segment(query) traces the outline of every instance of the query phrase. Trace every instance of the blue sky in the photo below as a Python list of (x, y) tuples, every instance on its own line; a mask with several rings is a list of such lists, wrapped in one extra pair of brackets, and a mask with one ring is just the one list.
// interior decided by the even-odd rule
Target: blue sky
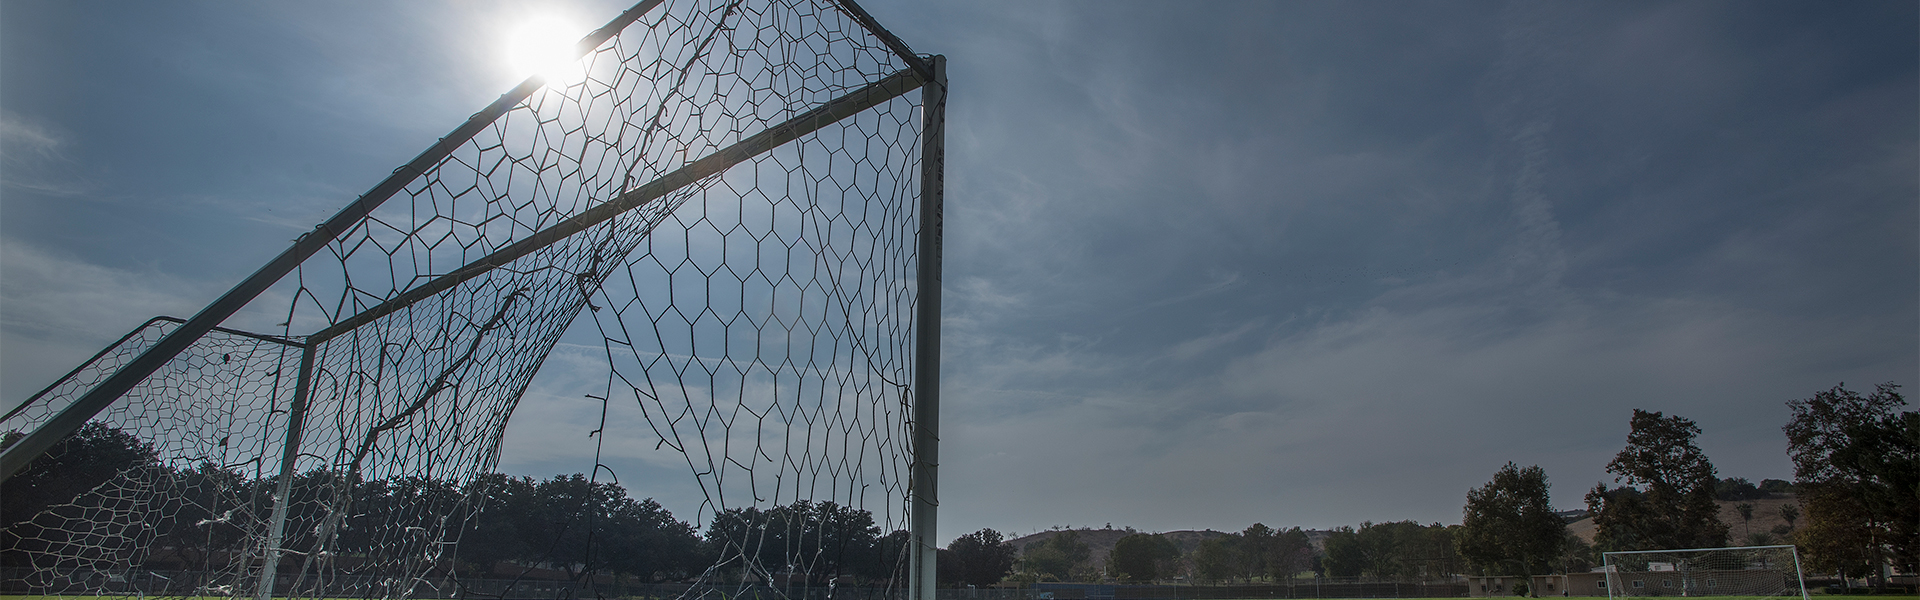
[[(1239, 529), (1253, 522), (1321, 528), (1370, 520), (1458, 521), (1464, 495), (1508, 461), (1545, 467), (1559, 507), (1574, 508), (1623, 443), (1631, 409), (1664, 410), (1699, 422), (1702, 446), (1727, 477), (1788, 478), (1783, 403), (1831, 386), (1920, 381), (1920, 15), (1912, 2), (1225, 3), (1033, 2), (866, 2), (867, 9), (916, 49), (951, 59), (942, 511), (945, 538), (986, 526), (1021, 533), (1058, 525)], [(499, 60), (500, 41), (515, 20), (558, 9), (590, 27), (625, 8), (621, 3), (142, 4), (7, 2), (0, 21), (0, 395), (16, 403), (153, 314), (189, 315), (517, 81)], [(567, 399), (565, 376), (589, 348), (562, 345), (509, 430), (502, 469), (534, 475), (581, 471), (591, 407)], [(617, 450), (628, 489), (688, 512), (689, 478), (642, 445)], [(249, 312), (235, 326), (271, 323)]]

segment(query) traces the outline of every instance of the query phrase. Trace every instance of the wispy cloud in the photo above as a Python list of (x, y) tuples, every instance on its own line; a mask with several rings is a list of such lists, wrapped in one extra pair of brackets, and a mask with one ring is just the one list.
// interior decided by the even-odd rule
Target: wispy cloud
[(1157, 308), (1209, 296), (1227, 291), (1243, 282), (1241, 274), (1237, 272), (1219, 270), (1215, 269), (1210, 274), (1210, 281), (1197, 289), (1173, 297), (1155, 301), (1144, 305), (1141, 309)]
[(79, 258), (11, 239), (0, 238), (0, 307), (0, 353), (4, 353), (4, 390), (8, 398), (22, 398), (81, 362), (119, 336), (155, 315), (187, 316), (198, 310), (202, 290), (195, 284), (150, 271), (133, 271), (92, 264)]
[(1501, 19), (1505, 28), (1500, 58), (1483, 83), (1482, 94), (1490, 99), (1486, 117), (1505, 145), (1495, 153), (1509, 165), (1506, 183), (1517, 231), (1507, 249), (1508, 276), (1526, 281), (1525, 287), (1540, 290), (1556, 289), (1568, 266), (1561, 244), (1561, 232), (1548, 191), (1553, 163), (1550, 140), (1567, 71), (1573, 67), (1566, 58), (1563, 43), (1570, 29), (1565, 10), (1523, 3), (1508, 4)]
[(0, 111), (0, 185), (19, 190), (53, 196), (76, 196), (94, 189), (94, 184), (73, 175), (75, 166), (66, 153), (66, 148), (72, 145), (69, 136), (52, 126), (9, 111)]
[(37, 154), (43, 156), (58, 156), (59, 148), (62, 144), (61, 140), (41, 125), (26, 122), (20, 117), (9, 112), (0, 111), (0, 140), (6, 144), (7, 153), (12, 154), (18, 152)]
[(1204, 335), (1177, 344), (1168, 351), (1168, 356), (1176, 360), (1191, 360), (1225, 346), (1242, 338), (1248, 334), (1262, 328), (1266, 323), (1266, 318), (1257, 318), (1231, 330)]
[[(1068, 349), (1002, 363), (986, 372), (959, 375), (948, 401), (955, 408), (949, 468), (1007, 483), (1027, 494), (1060, 499), (1055, 509), (1035, 509), (1023, 528), (1089, 513), (1150, 528), (1231, 527), (1259, 520), (1325, 526), (1368, 519), (1458, 520), (1446, 502), (1407, 503), (1400, 495), (1413, 488), (1444, 496), (1482, 479), (1507, 460), (1542, 464), (1559, 484), (1557, 503), (1572, 507), (1621, 442), (1629, 409), (1662, 410), (1696, 419), (1709, 432), (1702, 443), (1726, 473), (1779, 478), (1789, 471), (1778, 429), (1793, 394), (1831, 384), (1831, 377), (1868, 378), (1898, 369), (1904, 336), (1875, 330), (1871, 319), (1809, 320), (1701, 301), (1642, 297), (1599, 308), (1575, 304), (1556, 305), (1523, 329), (1487, 327), (1505, 319), (1501, 305), (1467, 304), (1408, 310), (1376, 308), (1325, 322), (1217, 362), (1168, 385), (1138, 386), (1139, 377), (1109, 377), (1084, 365), (1101, 364), (1119, 373), (1138, 373), (1139, 358)], [(1039, 390), (1076, 389), (1068, 399), (1020, 392), (1005, 375), (1016, 368), (1060, 378)], [(1249, 326), (1196, 339), (1173, 350), (1196, 354), (1253, 329)], [(1839, 374), (1820, 365), (1826, 356), (1882, 355)], [(1072, 469), (1028, 469), (1015, 465), (1040, 457)], [(956, 501), (957, 519), (989, 519), (971, 514)], [(1012, 395), (1023, 408), (1009, 413), (1004, 395)], [(1201, 499), (1186, 495), (1194, 489), (1214, 490)], [(1169, 515), (1160, 506), (1186, 507)]]

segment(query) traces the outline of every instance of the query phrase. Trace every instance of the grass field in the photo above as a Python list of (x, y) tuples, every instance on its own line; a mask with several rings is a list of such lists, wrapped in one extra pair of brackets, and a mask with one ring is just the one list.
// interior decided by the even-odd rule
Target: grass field
[[(143, 599), (135, 596), (89, 595), (0, 595), (0, 600), (77, 600), (81, 599), (106, 600), (232, 600), (227, 596), (148, 596)], [(1811, 592), (1811, 596), (1836, 599), (1846, 597), (1852, 597), (1864, 600), (1920, 600), (1920, 595), (1842, 595)], [(1710, 596), (1711, 600), (1778, 600), (1789, 597), (1769, 596)], [(1460, 600), (1457, 598), (1403, 598), (1395, 600)], [(1264, 598), (1250, 598), (1240, 600), (1273, 600)], [(1516, 598), (1511, 596), (1495, 598)], [(342, 598), (338, 600), (354, 600)]]
[[(0, 595), (0, 600), (64, 600), (68, 599), (123, 600), (154, 600), (163, 598), (167, 600), (232, 600), (226, 596), (149, 596), (143, 599), (134, 596), (82, 595), (57, 596), (51, 595)], [(1813, 592), (1812, 596), (1836, 599), (1849, 596), (1869, 600), (1920, 600), (1920, 595), (1832, 595)], [(1712, 600), (1778, 600), (1786, 597), (1764, 596), (1711, 596)], [(1399, 600), (1460, 600), (1457, 598), (1404, 598)], [(1241, 599), (1244, 600), (1272, 600), (1263, 598), (1257, 599)]]

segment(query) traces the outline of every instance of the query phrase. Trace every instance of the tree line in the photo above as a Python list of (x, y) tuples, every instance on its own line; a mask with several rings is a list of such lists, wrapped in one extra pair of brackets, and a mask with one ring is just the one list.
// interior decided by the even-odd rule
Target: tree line
[[(619, 484), (595, 481), (579, 473), (541, 480), (493, 473), (463, 483), (414, 476), (357, 481), (332, 471), (317, 470), (297, 475), (290, 485), (284, 549), (324, 548), (334, 559), (328, 568), (372, 572), (394, 565), (368, 562), (379, 556), (425, 556), (427, 567), (466, 577), (550, 577), (533, 571), (556, 571), (568, 580), (610, 576), (632, 582), (681, 581), (731, 558), (735, 568), (721, 576), (775, 578), (794, 584), (857, 583), (891, 578), (908, 541), (904, 530), (882, 535), (869, 511), (828, 502), (800, 502), (769, 508), (732, 508), (716, 513), (702, 532), (651, 499), (634, 499)], [(150, 445), (133, 434), (95, 422), (85, 426), (0, 486), (0, 567), (32, 567), (57, 555), (91, 560), (119, 551), (66, 526), (81, 522), (96, 508), (85, 493), (115, 478), (151, 488), (144, 505), (133, 506), (151, 539), (140, 566), (151, 569), (208, 572), (230, 568), (249, 531), (261, 531), (271, 513), (277, 478), (253, 478), (211, 465), (182, 469), (166, 465)], [(20, 438), (17, 432), (0, 441), (1, 448)]]
[[(1839, 386), (1788, 404), (1793, 416), (1784, 428), (1797, 481), (1722, 479), (1694, 441), (1702, 431), (1691, 419), (1634, 409), (1626, 446), (1606, 466), (1618, 485), (1597, 484), (1584, 497), (1596, 528), (1593, 545), (1571, 535), (1550, 504), (1550, 484), (1539, 466), (1504, 465), (1487, 484), (1468, 492), (1461, 525), (1369, 522), (1328, 532), (1317, 552), (1308, 532), (1259, 524), (1182, 548), (1163, 535), (1136, 533), (1118, 539), (1104, 564), (1093, 564), (1091, 548), (1068, 530), (1025, 548), (1016, 548), (1000, 533), (988, 528), (956, 538), (939, 552), (937, 570), (941, 586), (990, 585), (1005, 581), (1150, 581), (1175, 577), (1214, 582), (1281, 580), (1302, 574), (1406, 580), (1448, 578), (1457, 574), (1520, 575), (1586, 570), (1608, 551), (1727, 546), (1731, 527), (1719, 519), (1717, 500), (1750, 500), (1791, 491), (1806, 512), (1791, 504), (1781, 509), (1789, 530), (1778, 532), (1800, 548), (1810, 571), (1876, 577), (1884, 564), (1914, 573), (1920, 526), (1920, 413), (1901, 410), (1907, 403), (1891, 383), (1866, 396)], [(320, 535), (343, 555), (415, 546), (431, 555), (438, 542), (409, 533), (452, 529), (459, 550), (444, 557), (451, 570), (474, 577), (494, 574), (503, 566), (556, 568), (572, 579), (603, 573), (643, 581), (685, 580), (730, 557), (753, 559), (765, 572), (804, 573), (806, 583), (877, 581), (895, 574), (909, 542), (903, 530), (883, 534), (868, 511), (827, 502), (721, 510), (702, 532), (650, 499), (635, 500), (619, 485), (572, 474), (543, 480), (494, 474), (459, 483), (410, 476), (358, 482), (324, 470), (296, 476), (290, 498), (294, 505), (330, 505), (353, 510), (302, 511), (288, 524), (285, 548), (311, 547)], [(147, 560), (202, 571), (225, 557), (215, 550), (241, 542), (243, 519), (265, 519), (274, 479), (253, 479), (209, 465), (180, 470), (163, 465), (150, 445), (124, 431), (91, 422), (0, 487), (0, 566), (25, 566), (32, 552), (68, 542), (59, 531), (32, 525), (38, 514), (55, 523), (84, 508), (67, 503), (117, 474), (137, 472), (166, 490), (167, 505), (147, 507), (156, 553)], [(21, 437), (13, 432), (0, 441), (2, 448)]]
[[(950, 544), (953, 577), (942, 584), (987, 586), (1009, 580), (1020, 582), (1076, 581), (1116, 581), (1138, 583), (1176, 578), (1220, 584), (1284, 581), (1306, 573), (1330, 577), (1367, 577), (1390, 580), (1440, 580), (1462, 573), (1465, 564), (1454, 548), (1458, 527), (1402, 521), (1337, 528), (1324, 534), (1323, 550), (1316, 548), (1310, 533), (1298, 527), (1280, 530), (1258, 522), (1239, 532), (1216, 534), (1184, 548), (1164, 534), (1131, 532), (1115, 541), (1104, 562), (1094, 560), (1092, 548), (1076, 530), (1064, 530), (1020, 550), (992, 528), (966, 535)], [(993, 552), (978, 551), (992, 541)], [(941, 563), (944, 574), (949, 563)]]
[[(1721, 547), (1732, 543), (1729, 524), (1720, 521), (1717, 500), (1750, 500), (1776, 493), (1793, 492), (1799, 504), (1781, 506), (1786, 540), (1798, 546), (1808, 571), (1877, 579), (1884, 565), (1914, 573), (1920, 544), (1920, 413), (1900, 410), (1907, 403), (1890, 382), (1866, 396), (1839, 385), (1808, 398), (1787, 402), (1792, 416), (1784, 428), (1797, 481), (1764, 480), (1758, 487), (1743, 479), (1719, 479), (1711, 461), (1694, 442), (1702, 429), (1688, 418), (1634, 409), (1626, 445), (1606, 467), (1619, 485), (1596, 484), (1584, 497), (1596, 529), (1590, 553), (1571, 547), (1563, 524), (1552, 516), (1545, 473), (1537, 466), (1521, 468), (1509, 462), (1484, 486), (1469, 493), (1460, 539), (1460, 552), (1492, 574), (1519, 575), (1549, 572), (1556, 554), (1568, 565), (1572, 556), (1583, 554), (1596, 563), (1602, 552)], [(1743, 519), (1752, 519), (1753, 504), (1743, 502), (1734, 507)], [(1766, 534), (1750, 534), (1742, 543), (1772, 541)], [(1805, 509), (1806, 525), (1796, 527), (1802, 505)]]
[(1486, 484), (1468, 492), (1461, 526), (1423, 525), (1408, 521), (1341, 527), (1327, 534), (1318, 553), (1300, 528), (1279, 531), (1257, 523), (1244, 531), (1212, 538), (1185, 552), (1163, 535), (1137, 533), (1118, 539), (1104, 566), (1093, 564), (1091, 548), (1073, 531), (1063, 531), (1023, 549), (1015, 549), (990, 528), (964, 538), (970, 549), (999, 540), (993, 555), (988, 565), (955, 567), (970, 574), (951, 580), (956, 584), (988, 585), (1009, 577), (1021, 581), (1149, 581), (1180, 576), (1201, 582), (1284, 580), (1309, 571), (1322, 576), (1410, 580), (1451, 577), (1457, 574), (1518, 575), (1587, 571), (1609, 551), (1723, 547), (1732, 543), (1730, 526), (1720, 520), (1717, 500), (1743, 502), (1734, 508), (1747, 521), (1755, 507), (1745, 501), (1792, 494), (1799, 502), (1779, 507), (1786, 525), (1770, 533), (1751, 533), (1738, 543), (1766, 546), (1777, 535), (1798, 546), (1810, 571), (1876, 578), (1883, 564), (1914, 573), (1920, 536), (1920, 413), (1901, 410), (1907, 403), (1890, 382), (1866, 396), (1840, 386), (1788, 403), (1792, 416), (1784, 427), (1796, 481), (1723, 479), (1695, 441), (1702, 429), (1688, 418), (1635, 409), (1626, 445), (1606, 467), (1617, 485), (1597, 484), (1583, 498), (1596, 529), (1592, 545), (1567, 530), (1567, 521), (1552, 508), (1548, 477), (1542, 468), (1508, 463)]

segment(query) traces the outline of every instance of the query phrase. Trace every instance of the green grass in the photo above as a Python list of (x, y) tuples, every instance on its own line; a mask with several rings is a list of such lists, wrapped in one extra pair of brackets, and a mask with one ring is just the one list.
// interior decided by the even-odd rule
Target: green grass
[[(105, 595), (75, 594), (73, 595), (0, 595), (0, 600), (142, 600), (141, 597), (129, 595)], [(143, 600), (234, 600), (228, 596), (170, 596), (148, 595)], [(332, 600), (363, 600), (361, 596), (341, 597)], [(252, 594), (239, 597), (243, 600), (251, 599)], [(312, 600), (307, 597), (301, 596), (296, 600)], [(277, 596), (276, 600), (282, 598)]]
[[(1809, 590), (1810, 595), (1819, 598), (1830, 598), (1835, 600), (1845, 597), (1859, 598), (1861, 600), (1920, 600), (1920, 595), (1854, 595), (1824, 594), (1817, 591)], [(1708, 596), (1700, 600), (1780, 600), (1793, 597), (1764, 596)], [(1495, 596), (1487, 600), (1528, 600), (1518, 596)], [(1459, 600), (1459, 598), (1403, 598), (1398, 600)], [(1574, 596), (1567, 600), (1593, 600), (1593, 596)], [(1691, 600), (1682, 597), (1672, 596), (1662, 598), (1662, 600)], [(1540, 600), (1555, 600), (1562, 597), (1555, 595), (1553, 596), (1542, 596)], [(1250, 598), (1240, 600), (1271, 600)], [(0, 597), (0, 600), (9, 600), (5, 597)], [(1605, 595), (1596, 598), (1605, 599)], [(1328, 600), (1338, 600), (1330, 598)]]
[[(98, 595), (0, 595), (0, 600), (63, 600), (70, 599), (74, 600), (85, 599), (116, 600), (124, 599), (129, 600), (138, 600), (139, 596)], [(147, 596), (147, 598), (154, 599), (165, 598), (169, 600), (232, 600), (227, 596)]]
[[(110, 600), (139, 600), (137, 596), (96, 595), (0, 595), (0, 600), (78, 600), (87, 599)], [(226, 596), (147, 596), (147, 600), (231, 600)], [(1850, 595), (1861, 600), (1920, 600), (1920, 595)], [(1706, 598), (1710, 600), (1781, 600), (1782, 597), (1760, 596), (1711, 596)], [(1460, 600), (1457, 598), (1405, 598), (1397, 600)], [(1810, 591), (1815, 596), (1838, 599), (1844, 595), (1830, 595)], [(1516, 596), (1496, 596), (1489, 600), (1522, 599)], [(1560, 596), (1543, 596), (1542, 600), (1551, 600)], [(1590, 600), (1596, 597), (1575, 597)], [(1668, 597), (1674, 600), (1682, 600), (1678, 597)], [(1271, 600), (1250, 598), (1245, 600)]]

